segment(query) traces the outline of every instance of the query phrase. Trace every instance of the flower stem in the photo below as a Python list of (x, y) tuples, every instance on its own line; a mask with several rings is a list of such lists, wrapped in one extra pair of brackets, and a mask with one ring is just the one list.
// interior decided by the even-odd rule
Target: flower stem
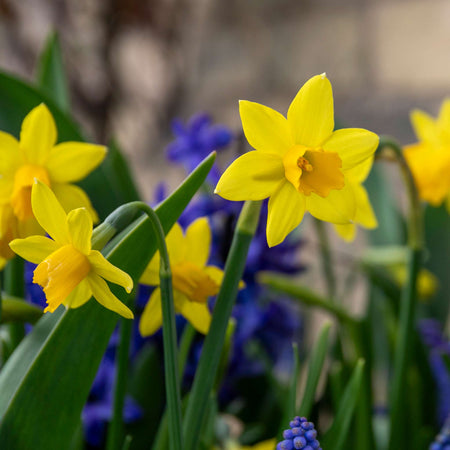
[(221, 356), (229, 320), (238, 290), (239, 282), (243, 273), (250, 244), (258, 224), (261, 202), (248, 202), (243, 206), (234, 234), (233, 239), (226, 263), (224, 278), (217, 299), (209, 332), (205, 339), (201, 357), (196, 373), (186, 412), (183, 431), (185, 450), (196, 450), (208, 405), (210, 393), (213, 387)]
[(160, 254), (160, 283), (163, 321), (163, 339), (164, 355), (165, 377), (167, 404), (169, 427), (169, 441), (171, 450), (183, 450), (181, 404), (180, 384), (179, 379), (177, 353), (177, 341), (175, 319), (175, 313), (173, 297), (172, 276), (169, 258), (163, 229), (158, 217), (152, 208), (142, 202), (133, 202), (129, 205), (134, 205), (146, 213), (150, 220), (157, 238), (158, 249)]
[(321, 255), (322, 265), (323, 274), (326, 281), (327, 291), (327, 297), (330, 299), (334, 299), (336, 294), (336, 279), (334, 273), (333, 267), (331, 250), (326, 228), (323, 222), (317, 219), (314, 219), (315, 228), (319, 238)]
[(187, 322), (183, 331), (181, 338), (179, 348), (178, 361), (179, 373), (182, 380), (186, 363), (192, 343), (194, 336), (195, 338), (196, 331), (194, 327), (188, 322)]
[(408, 257), (408, 277), (402, 291), (396, 350), (394, 357), (394, 370), (392, 384), (390, 412), (390, 429), (389, 450), (393, 450), (402, 447), (408, 447), (408, 420), (407, 381), (407, 371), (410, 360), (411, 345), (413, 341), (414, 322), (416, 299), (416, 283), (422, 260), (423, 244), (423, 214), (416, 186), (412, 175), (401, 148), (394, 140), (384, 137), (380, 137), (380, 150), (387, 148), (392, 151), (401, 169), (409, 200), (408, 235), (409, 252)]
[[(175, 324), (175, 315), (172, 285), (172, 277), (168, 253), (165, 241), (165, 235), (160, 220), (152, 208), (143, 202), (137, 201), (123, 205), (119, 215), (123, 214), (126, 219), (123, 224), (128, 223), (128, 216), (133, 216), (133, 211), (139, 210), (145, 212), (149, 218), (156, 236), (157, 244), (160, 255), (160, 282), (163, 322), (163, 338), (166, 392), (169, 427), (170, 431), (169, 436), (170, 450), (183, 450), (182, 435), (181, 400), (177, 354), (177, 340)], [(132, 327), (131, 323), (121, 327), (120, 343), (123, 344), (122, 352), (118, 359), (118, 376), (115, 395), (117, 396), (114, 401), (116, 407), (111, 426), (116, 434), (114, 443), (112, 435), (108, 442), (108, 450), (115, 450), (122, 447), (122, 420), (125, 391), (125, 386), (119, 387), (119, 374), (126, 377), (126, 366), (128, 362), (128, 353), (131, 336)], [(122, 227), (121, 222), (113, 222), (113, 229)], [(121, 381), (125, 384), (125, 379)], [(109, 235), (108, 231), (105, 235)]]

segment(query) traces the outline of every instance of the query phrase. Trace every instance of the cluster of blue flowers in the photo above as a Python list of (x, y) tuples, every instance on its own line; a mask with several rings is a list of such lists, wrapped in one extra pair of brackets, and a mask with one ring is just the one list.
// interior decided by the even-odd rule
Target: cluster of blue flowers
[(290, 428), (283, 431), (283, 438), (285, 439), (277, 444), (276, 450), (291, 450), (295, 449), (310, 450), (317, 449), (321, 450), (320, 444), (317, 439), (317, 432), (314, 427), (314, 424), (303, 417), (296, 416), (290, 423)]
[(444, 426), (434, 442), (430, 445), (429, 450), (450, 450), (450, 416), (449, 416)]
[(429, 350), (429, 362), (436, 385), (438, 394), (437, 397), (437, 414), (439, 423), (441, 426), (450, 415), (450, 373), (444, 358), (450, 358), (450, 340), (443, 334), (441, 325), (437, 320), (431, 319), (426, 319), (419, 322), (419, 329), (423, 339)]

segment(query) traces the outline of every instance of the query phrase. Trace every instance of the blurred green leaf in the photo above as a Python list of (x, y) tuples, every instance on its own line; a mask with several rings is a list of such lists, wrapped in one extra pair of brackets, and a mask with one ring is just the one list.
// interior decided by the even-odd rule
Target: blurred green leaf
[(345, 309), (335, 302), (330, 299), (323, 298), (309, 289), (295, 281), (291, 276), (281, 275), (269, 272), (263, 272), (258, 277), (258, 282), (266, 285), (277, 292), (280, 292), (288, 295), (298, 300), (305, 305), (319, 308), (327, 312), (340, 321), (353, 323), (355, 319), (347, 313)]
[(295, 343), (292, 344), (293, 362), (294, 362), (290, 385), (289, 388), (288, 395), (284, 402), (284, 410), (282, 419), (280, 424), (280, 428), (277, 435), (277, 441), (282, 441), (282, 434), (288, 423), (295, 417), (297, 408), (296, 404), (297, 394), (297, 385), (299, 374), (299, 370), (300, 366), (299, 362), (298, 345)]
[[(80, 416), (98, 367), (118, 319), (118, 315), (102, 307), (98, 302), (92, 300), (79, 308), (65, 311), (61, 306), (55, 313), (44, 316), (8, 360), (0, 374), (0, 447), (10, 450), (24, 450), (32, 441), (34, 450), (57, 450), (68, 448), (78, 425)], [(106, 255), (110, 262), (124, 270), (137, 282), (148, 262), (156, 250), (156, 243), (149, 219), (143, 217), (138, 219), (114, 239), (115, 244)], [(210, 155), (156, 211), (166, 234), (205, 179), (214, 161), (214, 155)], [(111, 291), (126, 303), (129, 297), (121, 287), (114, 285)]]
[(299, 411), (299, 415), (309, 417), (315, 400), (317, 386), (322, 373), (322, 371), (326, 355), (327, 354), (329, 333), (331, 328), (331, 323), (326, 323), (322, 328), (316, 344), (311, 353), (308, 369), (308, 375), (304, 392)]
[(351, 422), (357, 402), (362, 381), (364, 366), (364, 360), (360, 359), (357, 363), (350, 380), (347, 385), (340, 402), (339, 408), (336, 414), (331, 427), (320, 440), (323, 450), (340, 450), (346, 447), (351, 440), (349, 435)]
[(4, 296), (2, 300), (2, 304), (1, 319), (0, 323), (17, 322), (29, 323), (33, 324), (39, 320), (43, 313), (42, 309), (39, 308), (29, 303), (27, 303), (22, 299), (18, 299), (6, 296)]
[(54, 100), (57, 105), (64, 111), (68, 112), (70, 107), (69, 100), (69, 96), (66, 77), (63, 62), (62, 53), (57, 33), (51, 32), (48, 37), (38, 63), (37, 76), (37, 83), (41, 90)]

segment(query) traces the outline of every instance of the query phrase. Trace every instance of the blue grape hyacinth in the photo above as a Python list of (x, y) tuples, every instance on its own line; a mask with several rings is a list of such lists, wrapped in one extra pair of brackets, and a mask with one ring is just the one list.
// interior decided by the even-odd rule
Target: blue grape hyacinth
[(290, 428), (283, 431), (283, 438), (285, 439), (277, 444), (276, 450), (290, 450), (297, 449), (308, 450), (321, 449), (319, 441), (315, 438), (317, 437), (317, 432), (314, 427), (314, 424), (303, 417), (296, 416), (290, 423)]
[(449, 415), (445, 424), (441, 431), (436, 438), (436, 440), (430, 445), (429, 450), (450, 450), (450, 415)]

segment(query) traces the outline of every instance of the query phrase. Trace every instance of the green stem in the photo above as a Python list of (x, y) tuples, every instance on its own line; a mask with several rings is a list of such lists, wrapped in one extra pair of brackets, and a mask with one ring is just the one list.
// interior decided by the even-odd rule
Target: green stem
[(327, 289), (327, 295), (329, 299), (334, 299), (336, 294), (336, 279), (334, 273), (333, 267), (331, 250), (329, 241), (326, 229), (323, 221), (316, 219), (314, 219), (315, 228), (318, 235), (320, 246), (322, 269), (326, 283)]
[(390, 431), (389, 450), (394, 450), (401, 447), (409, 447), (408, 442), (409, 431), (408, 426), (407, 376), (407, 372), (410, 361), (411, 345), (413, 341), (414, 321), (416, 301), (416, 285), (418, 273), (421, 267), (423, 247), (423, 223), (422, 210), (416, 186), (412, 175), (401, 148), (394, 140), (381, 137), (380, 142), (380, 149), (387, 148), (391, 149), (401, 169), (409, 199), (408, 236), (409, 253), (408, 258), (408, 278), (402, 291), (396, 349), (394, 357), (394, 370), (392, 383), (390, 413)]
[(241, 212), (234, 235), (230, 251), (226, 262), (224, 278), (218, 295), (209, 332), (205, 339), (201, 357), (195, 377), (186, 412), (183, 431), (185, 450), (196, 450), (208, 405), (210, 393), (213, 387), (225, 339), (228, 323), (238, 291), (239, 282), (243, 273), (250, 244), (258, 224), (261, 202), (246, 202)]
[(195, 337), (196, 331), (194, 327), (188, 322), (187, 322), (183, 331), (181, 338), (179, 347), (178, 360), (178, 369), (181, 379), (183, 376), (185, 367), (193, 339)]
[[(157, 244), (160, 256), (160, 282), (163, 324), (163, 339), (166, 393), (169, 424), (170, 450), (183, 450), (181, 408), (181, 398), (177, 359), (177, 343), (172, 284), (172, 277), (168, 253), (163, 229), (158, 217), (152, 208), (143, 202), (137, 201), (124, 205), (118, 217), (122, 214), (126, 219), (124, 223), (128, 222), (128, 216), (133, 216), (133, 211), (140, 210), (146, 213), (149, 218), (156, 236)], [(122, 414), (125, 391), (122, 387), (116, 392), (119, 398), (115, 399), (118, 405), (117, 414), (114, 415), (111, 427), (121, 429)], [(119, 360), (118, 372), (120, 372), (120, 365), (127, 365), (129, 342), (131, 331), (131, 326), (121, 328), (121, 339), (124, 343), (126, 355)], [(111, 442), (111, 446), (108, 450), (115, 450), (116, 445), (121, 445), (121, 439), (117, 439), (116, 443)], [(120, 227), (113, 222), (113, 228)], [(121, 223), (120, 219), (117, 224)]]
[(124, 433), (123, 420), (123, 411), (127, 387), (128, 369), (129, 349), (131, 340), (132, 326), (132, 321), (122, 319), (120, 320), (119, 343), (116, 358), (116, 377), (114, 391), (113, 417), (108, 431), (107, 442), (107, 450), (121, 450)]

